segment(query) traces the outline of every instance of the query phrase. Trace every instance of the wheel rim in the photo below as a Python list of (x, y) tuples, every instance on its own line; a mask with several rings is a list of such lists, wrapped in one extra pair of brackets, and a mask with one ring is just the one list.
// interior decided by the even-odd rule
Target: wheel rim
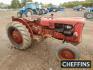
[(14, 28), (10, 28), (8, 32), (9, 34), (9, 36), (12, 42), (18, 44), (22, 44), (23, 40), (21, 33), (16, 29)]
[(70, 50), (70, 49), (65, 48), (61, 50), (60, 50), (58, 54), (59, 58), (62, 59), (75, 59), (75, 53)]
[(16, 30), (12, 32), (12, 37), (15, 42), (19, 44), (23, 43), (22, 42), (22, 37), (19, 31), (17, 30)]

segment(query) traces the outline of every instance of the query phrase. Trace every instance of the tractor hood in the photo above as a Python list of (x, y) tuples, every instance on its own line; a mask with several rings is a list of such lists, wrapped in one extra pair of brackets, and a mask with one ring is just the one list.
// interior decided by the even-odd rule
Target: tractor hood
[(85, 23), (85, 19), (80, 17), (73, 17), (71, 18), (52, 18), (54, 19), (48, 18), (42, 18), (40, 24), (43, 26), (49, 26), (50, 22), (52, 24), (58, 23), (63, 24), (69, 24), (74, 25), (78, 23), (83, 24)]

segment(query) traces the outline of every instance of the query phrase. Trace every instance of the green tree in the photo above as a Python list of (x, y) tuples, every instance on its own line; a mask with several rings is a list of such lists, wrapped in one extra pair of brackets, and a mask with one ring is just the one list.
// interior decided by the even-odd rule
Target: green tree
[(48, 7), (52, 7), (54, 5), (50, 3), (49, 5), (48, 3)]
[[(70, 8), (80, 5), (84, 6), (85, 7), (92, 7), (93, 6), (93, 2), (89, 2), (89, 0), (85, 1), (80, 1), (82, 2), (76, 1), (70, 2), (66, 2), (62, 4), (60, 4), (61, 7), (65, 7)], [(92, 1), (93, 1), (93, 0), (90, 0)]]
[(49, 4), (45, 4), (42, 6), (47, 8), (48, 7), (52, 7), (54, 5), (50, 3)]
[(93, 2), (93, 0), (85, 0), (88, 2)]
[(11, 3), (11, 8), (12, 8), (16, 9), (20, 7), (20, 3), (19, 0), (12, 0)]

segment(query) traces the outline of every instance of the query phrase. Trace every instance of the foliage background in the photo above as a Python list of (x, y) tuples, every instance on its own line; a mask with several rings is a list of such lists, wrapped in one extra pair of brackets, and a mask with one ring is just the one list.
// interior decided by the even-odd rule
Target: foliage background
[[(59, 7), (62, 7), (71, 8), (75, 6), (81, 5), (85, 7), (93, 7), (93, 0), (87, 0), (83, 1), (74, 1), (70, 2), (60, 3)], [(2, 3), (0, 3), (0, 8), (10, 8), (17, 9), (22, 7), (26, 4), (24, 3), (22, 3), (18, 0), (12, 0), (11, 3), (11, 5), (7, 5)], [(46, 4), (40, 3), (43, 7), (47, 8), (48, 7), (52, 7), (54, 5), (52, 3)], [(31, 2), (34, 0), (29, 0)]]

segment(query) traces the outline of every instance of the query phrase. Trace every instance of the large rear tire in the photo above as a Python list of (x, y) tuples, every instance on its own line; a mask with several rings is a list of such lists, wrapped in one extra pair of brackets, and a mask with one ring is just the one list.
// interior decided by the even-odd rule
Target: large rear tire
[(15, 48), (22, 50), (29, 48), (32, 42), (32, 40), (30, 36), (30, 34), (27, 28), (22, 24), (18, 22), (14, 22), (9, 24), (8, 23), (7, 30), (7, 34), (10, 41)]
[(27, 17), (31, 17), (33, 14), (33, 10), (29, 9), (28, 10), (28, 11), (26, 15)]

